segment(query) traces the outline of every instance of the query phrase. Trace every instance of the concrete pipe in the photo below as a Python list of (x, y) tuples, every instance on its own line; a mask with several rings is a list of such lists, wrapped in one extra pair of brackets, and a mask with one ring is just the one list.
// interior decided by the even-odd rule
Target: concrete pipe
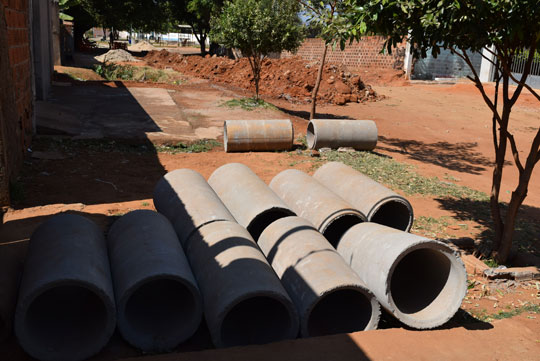
[(337, 250), (363, 280), (385, 309), (406, 325), (419, 329), (435, 328), (444, 324), (457, 312), (467, 291), (467, 274), (463, 263), (458, 254), (441, 242), (428, 239), (371, 222), (366, 222), (355, 226), (346, 232), (339, 244)]
[(302, 171), (291, 169), (282, 172), (275, 176), (271, 182), (270, 187), (276, 194), (282, 198), (285, 202), (297, 215), (306, 219), (316, 226), (316, 227), (327, 239), (335, 248), (341, 237), (350, 227), (361, 222), (365, 221), (365, 216), (351, 205), (317, 181)]
[(193, 335), (199, 326), (202, 316), (202, 301), (187, 259), (170, 222), (161, 214), (146, 209), (128, 213), (113, 224), (108, 235), (108, 247), (117, 305), (118, 327), (124, 339), (134, 346), (146, 352), (160, 352), (169, 351)]
[(377, 223), (408, 232), (412, 226), (414, 218), (412, 207), (408, 200), (384, 186), (350, 167), (339, 162), (330, 162), (319, 168), (314, 174), (314, 178), (333, 191), (367, 216), (368, 221)]
[(255, 240), (257, 240), (259, 236), (266, 227), (276, 220), (288, 216), (294, 215), (294, 212), (288, 208), (285, 204), (250, 168), (242, 164), (236, 163), (232, 163), (223, 166), (214, 171), (208, 181), (226, 206), (236, 219), (240, 225), (245, 226)]
[(69, 360), (84, 360), (98, 353), (106, 344), (112, 335), (116, 325), (115, 305), (105, 238), (99, 228), (92, 221), (80, 216), (68, 214), (62, 214), (53, 217), (39, 227), (31, 237), (21, 285), (15, 317), (15, 332), (20, 344), (26, 352), (36, 359), (56, 361)]
[(245, 228), (234, 222), (223, 221), (211, 223), (199, 229), (187, 242), (186, 252), (201, 291), (206, 321), (214, 344), (218, 347), (225, 347), (252, 344), (261, 344), (295, 338), (298, 333), (298, 316), (291, 300), (255, 242)]
[(190, 237), (192, 233), (202, 226), (215, 221), (235, 221), (235, 219), (223, 204), (217, 195), (204, 178), (198, 172), (188, 169), (179, 169), (166, 174), (157, 184), (153, 196), (154, 204), (157, 210), (168, 218), (172, 224), (182, 244)]
[(12, 335), (13, 325), (13, 320), (23, 267), (23, 261), (25, 257), (27, 249), (27, 242), (17, 242), (0, 243), (0, 344)]
[(375, 122), (370, 120), (352, 120), (330, 119), (312, 119), (308, 125), (306, 138), (309, 149), (314, 149), (329, 148), (336, 149), (340, 147), (350, 147), (359, 150), (372, 150), (376, 147), (378, 138), (378, 131)]
[(294, 138), (294, 132), (292, 122), (288, 119), (273, 119), (271, 120), (228, 120), (224, 122), (224, 147), (226, 152), (263, 151), (271, 151), (288, 150), (292, 149)]
[(332, 246), (317, 230), (312, 224), (300, 217), (287, 217), (272, 223), (261, 235), (258, 244), (277, 274), (296, 306), (300, 316), (300, 332), (303, 337), (320, 336), (339, 333), (345, 333), (373, 329), (377, 327), (380, 314), (380, 305), (358, 276), (345, 262)]

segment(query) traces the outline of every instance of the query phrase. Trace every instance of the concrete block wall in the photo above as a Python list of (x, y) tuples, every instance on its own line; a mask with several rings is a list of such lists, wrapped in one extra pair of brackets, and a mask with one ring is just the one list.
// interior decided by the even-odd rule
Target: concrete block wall
[(9, 204), (9, 180), (14, 178), (20, 169), (26, 148), (30, 145), (31, 137), (33, 130), (33, 105), (32, 72), (29, 14), (29, 0), (0, 0), (0, 56), (2, 60), (0, 64), (0, 123), (0, 207)]
[[(381, 36), (368, 36), (363, 38), (359, 41), (347, 46), (342, 52), (338, 46), (334, 49), (330, 48), (327, 54), (328, 63), (344, 65), (352, 69), (356, 68), (361, 69), (366, 68), (392, 70), (403, 70), (405, 57), (406, 41), (393, 49), (392, 54), (385, 53), (381, 53), (386, 38)], [(296, 53), (284, 52), (281, 56), (285, 58), (297, 55), (309, 61), (317, 61), (321, 58), (324, 47), (324, 43), (322, 39), (306, 39)]]

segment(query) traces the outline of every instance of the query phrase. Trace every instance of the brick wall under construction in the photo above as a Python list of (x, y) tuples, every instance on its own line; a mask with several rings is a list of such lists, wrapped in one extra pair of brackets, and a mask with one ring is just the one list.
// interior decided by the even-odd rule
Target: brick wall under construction
[(33, 104), (31, 54), (30, 49), (29, 0), (0, 0), (0, 79), (0, 126), (0, 206), (9, 205), (9, 181), (15, 177), (21, 166), (25, 150), (30, 144), (32, 132), (32, 114)]
[[(375, 68), (389, 70), (403, 70), (404, 64), (406, 45), (406, 41), (392, 51), (392, 54), (385, 53), (381, 53), (385, 39), (383, 36), (368, 36), (362, 38), (359, 42), (355, 42), (350, 45), (348, 44), (342, 52), (338, 45), (335, 49), (329, 48), (327, 55), (327, 62), (335, 64), (341, 64), (353, 69)], [(322, 39), (306, 39), (298, 50), (296, 54), (292, 54), (288, 52), (284, 52), (281, 56), (285, 58), (297, 55), (307, 60), (312, 61), (320, 60), (324, 47), (324, 43)]]

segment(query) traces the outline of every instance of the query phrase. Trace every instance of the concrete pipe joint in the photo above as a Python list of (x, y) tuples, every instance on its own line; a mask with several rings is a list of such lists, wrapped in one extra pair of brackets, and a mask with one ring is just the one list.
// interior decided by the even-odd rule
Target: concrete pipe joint
[(62, 214), (53, 217), (37, 228), (31, 237), (21, 285), (15, 318), (15, 332), (20, 344), (26, 352), (36, 359), (56, 361), (71, 360), (84, 360), (98, 353), (107, 343), (114, 331), (116, 324), (115, 304), (105, 238), (99, 228), (92, 221), (80, 216), (68, 214)]
[(146, 352), (160, 352), (169, 351), (195, 333), (202, 319), (202, 301), (187, 259), (170, 222), (161, 214), (147, 210), (129, 212), (114, 223), (108, 234), (108, 248), (117, 304), (118, 328), (124, 339), (134, 346)]
[(223, 221), (207, 224), (194, 233), (187, 243), (186, 252), (202, 294), (205, 318), (215, 347), (226, 347), (253, 344), (261, 344), (288, 339), (294, 339), (298, 333), (298, 317), (294, 305), (274, 272), (255, 242), (245, 228), (234, 222)]
[(349, 147), (358, 150), (372, 150), (376, 147), (378, 139), (378, 131), (375, 122), (371, 120), (355, 120), (333, 119), (312, 119), (308, 125), (306, 138), (309, 149), (314, 149), (329, 148), (336, 149), (340, 147)]
[(316, 180), (311, 177), (307, 174), (298, 170), (290, 169), (282, 172), (275, 176), (271, 182), (270, 187), (297, 215), (306, 219), (312, 223), (327, 239), (336, 248), (342, 235), (352, 226), (366, 220), (365, 216), (351, 205)]
[(236, 219), (239, 224), (247, 228), (253, 238), (256, 240), (266, 227), (276, 220), (285, 217), (295, 215), (280, 198), (248, 167), (242, 164), (236, 163), (231, 163), (221, 167), (214, 171), (208, 181), (226, 206)]
[(167, 217), (172, 224), (182, 244), (200, 227), (209, 223), (217, 221), (231, 221), (235, 222), (235, 218), (223, 204), (219, 197), (206, 181), (202, 175), (195, 171), (190, 169), (179, 169), (166, 174), (156, 185), (153, 196), (154, 205), (158, 211)]
[(277, 274), (296, 306), (300, 316), (300, 332), (303, 337), (321, 336), (330, 334), (354, 332), (377, 328), (380, 312), (380, 305), (362, 281), (330, 244), (311, 223), (300, 217), (287, 217), (272, 223), (261, 235), (258, 244)]
[(339, 244), (337, 250), (363, 280), (385, 309), (406, 325), (419, 329), (428, 329), (440, 326), (452, 318), (459, 308), (467, 290), (467, 274), (463, 263), (458, 254), (443, 243), (421, 237), (371, 222), (366, 222), (355, 226), (346, 233)]
[(340, 196), (354, 207), (366, 215), (369, 222), (377, 223), (408, 232), (413, 224), (414, 216), (412, 207), (408, 200), (379, 183), (348, 166), (339, 162), (329, 162), (318, 169), (315, 173), (313, 177)]
[(288, 150), (292, 149), (294, 138), (294, 132), (292, 122), (288, 119), (273, 119), (271, 120), (228, 120), (224, 122), (224, 147), (226, 152), (263, 151), (269, 151)]

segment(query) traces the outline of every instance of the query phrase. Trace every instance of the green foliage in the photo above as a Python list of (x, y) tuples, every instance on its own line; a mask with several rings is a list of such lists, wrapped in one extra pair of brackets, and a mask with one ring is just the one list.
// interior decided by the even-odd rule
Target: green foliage
[(308, 28), (318, 30), (318, 36), (322, 38), (326, 44), (334, 46), (339, 43), (341, 49), (344, 49), (347, 41), (351, 39), (351, 34), (356, 34), (357, 31), (346, 15), (351, 11), (351, 5), (349, 1), (343, 0), (325, 0), (321, 1), (299, 0), (307, 16)]
[(173, 154), (182, 153), (196, 153), (207, 152), (213, 149), (222, 145), (222, 144), (215, 140), (211, 139), (206, 139), (190, 144), (186, 144), (182, 142), (172, 145), (156, 145), (155, 147), (158, 152), (169, 153)]
[(274, 105), (267, 102), (262, 99), (252, 98), (243, 98), (239, 99), (234, 99), (224, 102), (223, 105), (232, 108), (240, 107), (241, 108), (248, 111), (251, 111), (257, 108), (272, 109), (278, 109)]
[(298, 15), (299, 5), (296, 0), (233, 0), (225, 3), (220, 17), (215, 20), (211, 34), (212, 38), (217, 42), (229, 48), (238, 48), (244, 56), (249, 58), (254, 77), (257, 99), (259, 95), (259, 87), (260, 73), (263, 59), (270, 53), (280, 53), (284, 50), (295, 51), (300, 45), (304, 37), (301, 21)]

